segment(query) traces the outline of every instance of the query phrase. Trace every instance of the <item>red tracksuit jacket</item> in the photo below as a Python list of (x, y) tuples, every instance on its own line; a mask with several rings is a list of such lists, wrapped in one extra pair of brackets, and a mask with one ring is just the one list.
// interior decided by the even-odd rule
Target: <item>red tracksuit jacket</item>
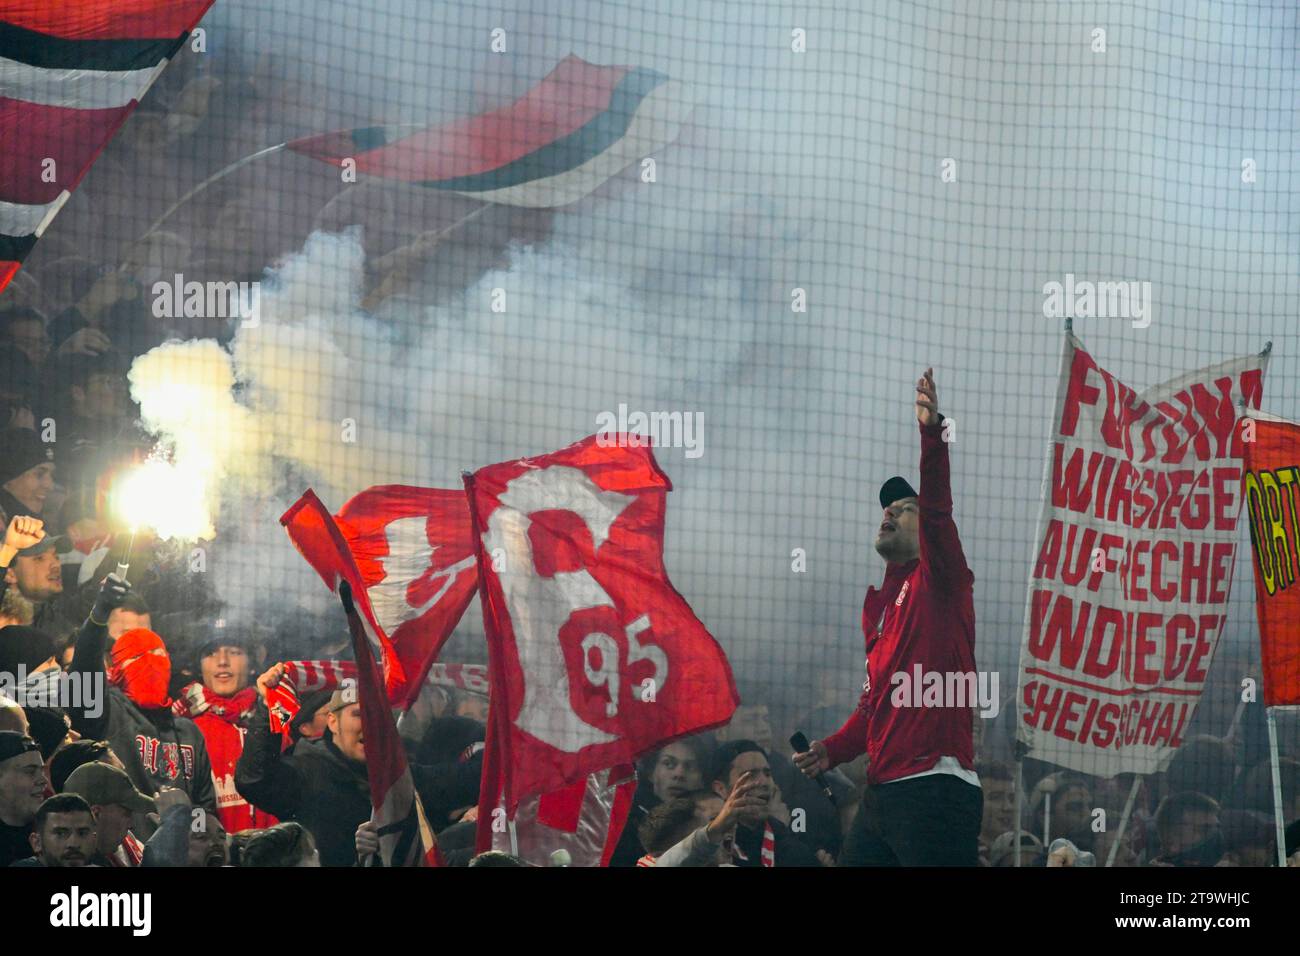
[(888, 566), (881, 588), (868, 588), (863, 613), (868, 678), (856, 710), (837, 732), (823, 740), (833, 767), (866, 752), (869, 758), (868, 783), (876, 785), (933, 769), (941, 755), (955, 756), (964, 769), (974, 769), (972, 730), (974, 699), (966, 706), (916, 707), (909, 697), (905, 706), (893, 706), (894, 674), (906, 673), (911, 680), (917, 663), (924, 672), (975, 674), (975, 625), (973, 601), (973, 575), (967, 565), (952, 516), (949, 458), (941, 424), (921, 427), (919, 510), (920, 557), (906, 564)]

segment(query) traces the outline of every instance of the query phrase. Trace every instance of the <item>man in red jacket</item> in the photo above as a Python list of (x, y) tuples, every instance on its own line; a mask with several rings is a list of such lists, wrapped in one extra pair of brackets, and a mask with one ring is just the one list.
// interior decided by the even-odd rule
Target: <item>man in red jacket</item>
[(857, 709), (837, 732), (795, 756), (795, 764), (810, 777), (866, 753), (868, 790), (840, 856), (840, 866), (977, 866), (983, 796), (974, 767), (972, 725), (975, 697), (964, 690), (975, 686), (973, 576), (967, 565), (952, 515), (948, 449), (931, 368), (916, 383), (916, 411), (921, 433), (921, 487), (919, 496), (903, 478), (891, 478), (881, 487), (880, 500), (885, 513), (874, 546), (887, 565), (882, 587), (868, 589), (863, 611), (867, 677)]

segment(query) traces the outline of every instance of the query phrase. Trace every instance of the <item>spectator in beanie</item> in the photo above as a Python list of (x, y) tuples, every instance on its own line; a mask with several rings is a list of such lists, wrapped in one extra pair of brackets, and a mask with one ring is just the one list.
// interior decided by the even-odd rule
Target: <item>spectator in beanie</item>
[(202, 681), (187, 685), (173, 707), (174, 713), (192, 719), (203, 736), (211, 765), (217, 813), (225, 830), (233, 834), (252, 827), (260, 829), (276, 825), (278, 821), (274, 816), (253, 806), (238, 793), (235, 784), (235, 769), (243, 749), (244, 736), (255, 713), (258, 695), (250, 677), (251, 661), (250, 649), (234, 634), (224, 634), (201, 647), (198, 654)]
[(37, 810), (29, 842), (34, 855), (10, 865), (16, 867), (82, 867), (90, 865), (97, 846), (97, 829), (91, 808), (81, 796), (66, 793), (53, 796), (44, 801)]
[(282, 753), (282, 736), (271, 731), (266, 703), (267, 690), (278, 685), (284, 673), (283, 664), (277, 664), (258, 677), (256, 684), (259, 699), (234, 773), (238, 792), (251, 804), (283, 820), (301, 823), (313, 836), (323, 867), (352, 866), (356, 861), (355, 838), (360, 824), (370, 818), (371, 808), (360, 707), (353, 692), (335, 691), (328, 702), (328, 732), (318, 741), (301, 741), (291, 753)]
[[(203, 736), (192, 720), (173, 714), (167, 690), (171, 671), (171, 661), (161, 638), (152, 631), (137, 629), (124, 633), (112, 646), (107, 692), (102, 699), (102, 713), (94, 715), (86, 708), (69, 708), (74, 728), (85, 737), (107, 740), (124, 764), (133, 784), (146, 795), (155, 795), (163, 786), (182, 789), (195, 805), (215, 810), (212, 772)], [(78, 634), (71, 672), (91, 681), (104, 679), (104, 647), (107, 637), (107, 620), (113, 608), (118, 607), (129, 592), (130, 584), (111, 574), (102, 585), (94, 606)]]
[(37, 744), (30, 738), (12, 731), (0, 731), (0, 867), (6, 867), (18, 860), (26, 858), (32, 852), (29, 837), (36, 814), (45, 798), (46, 786), (44, 767)]
[(0, 433), (0, 509), (6, 525), (14, 517), (20, 515), (42, 517), (47, 499), (54, 488), (54, 450), (51, 444), (44, 443), (30, 428), (10, 428)]
[(124, 771), (105, 763), (92, 762), (77, 768), (67, 779), (64, 792), (79, 795), (86, 801), (95, 817), (98, 839), (92, 861), (97, 865), (109, 867), (127, 867), (140, 865), (143, 847), (131, 832), (132, 814), (156, 812), (156, 802), (137, 790)]
[[(57, 707), (59, 682), (62, 673), (54, 656), (54, 641), (45, 632), (33, 627), (11, 625), (0, 629), (0, 673), (9, 675), (16, 685), (15, 699), (23, 708)], [(66, 730), (54, 742), (55, 747), (61, 742)]]

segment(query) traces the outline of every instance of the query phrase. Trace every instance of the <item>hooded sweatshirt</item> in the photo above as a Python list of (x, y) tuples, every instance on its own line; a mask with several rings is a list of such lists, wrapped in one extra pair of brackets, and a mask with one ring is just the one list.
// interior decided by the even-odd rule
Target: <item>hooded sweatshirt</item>
[[(171, 665), (160, 637), (144, 628), (125, 632), (113, 645), (113, 672), (108, 675), (109, 690), (103, 696), (103, 713), (93, 718), (82, 708), (68, 708), (73, 726), (85, 738), (107, 740), (138, 790), (148, 795), (156, 795), (161, 786), (174, 787), (186, 792), (192, 804), (217, 812), (211, 769), (203, 736), (192, 720), (173, 715), (166, 690)], [(70, 672), (85, 674), (88, 680), (105, 679), (103, 662), (107, 628), (87, 618), (77, 636)]]

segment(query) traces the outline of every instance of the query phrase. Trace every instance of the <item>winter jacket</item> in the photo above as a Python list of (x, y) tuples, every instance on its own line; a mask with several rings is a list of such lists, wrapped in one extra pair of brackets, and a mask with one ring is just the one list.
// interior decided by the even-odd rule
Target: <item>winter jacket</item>
[(238, 793), (251, 804), (285, 821), (296, 821), (313, 834), (323, 866), (352, 866), (356, 861), (355, 830), (372, 815), (366, 764), (349, 760), (339, 750), (328, 733), (318, 741), (301, 740), (291, 753), (281, 753), (281, 736), (271, 732), (266, 704), (259, 701), (244, 740), (244, 747), (235, 768), (234, 781)]

